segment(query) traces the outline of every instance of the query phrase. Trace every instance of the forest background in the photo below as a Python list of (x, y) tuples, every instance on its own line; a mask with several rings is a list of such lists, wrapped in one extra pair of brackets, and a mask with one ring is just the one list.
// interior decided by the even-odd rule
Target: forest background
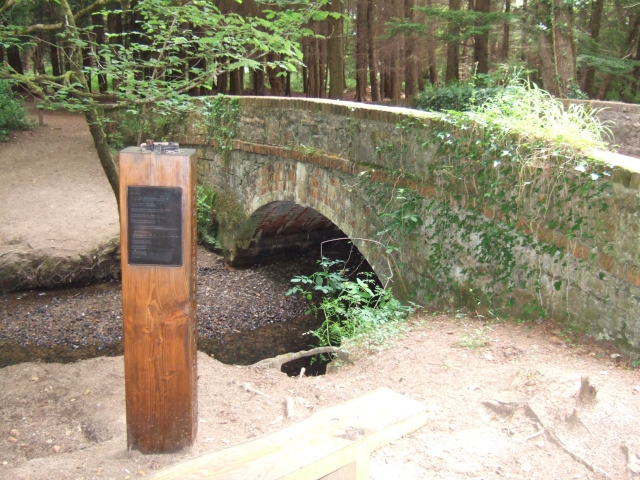
[[(194, 96), (219, 93), (265, 95), (303, 94), (309, 97), (342, 99), (346, 90), (355, 101), (377, 101), (412, 97), (418, 92), (445, 83), (471, 80), (486, 85), (503, 81), (515, 69), (556, 96), (618, 100), (635, 103), (640, 102), (640, 3), (635, 0), (452, 0), (336, 0), (296, 3), (226, 0), (179, 2), (140, 0), (69, 0), (3, 0), (0, 7), (0, 77), (22, 82), (35, 95), (44, 96), (71, 79), (64, 74), (73, 69), (74, 46), (78, 49), (89, 92), (105, 95), (126, 88), (122, 66), (143, 81), (167, 78), (175, 91), (185, 91)], [(169, 41), (170, 61), (162, 60), (162, 42)], [(137, 96), (159, 98), (146, 91)], [(159, 26), (172, 35), (160, 35)], [(61, 95), (71, 96), (68, 88)]]
[(105, 174), (118, 197), (118, 171), (104, 126), (108, 120), (105, 110), (123, 108), (142, 114), (149, 105), (166, 115), (194, 106), (184, 98), (215, 94), (288, 95), (376, 102), (428, 95), (446, 85), (448, 89), (504, 86), (515, 74), (559, 97), (640, 102), (640, 3), (635, 0), (472, 0), (342, 0), (94, 0), (3, 0), (0, 4), (0, 82), (5, 81), (40, 100), (42, 107), (61, 107), (84, 112)]

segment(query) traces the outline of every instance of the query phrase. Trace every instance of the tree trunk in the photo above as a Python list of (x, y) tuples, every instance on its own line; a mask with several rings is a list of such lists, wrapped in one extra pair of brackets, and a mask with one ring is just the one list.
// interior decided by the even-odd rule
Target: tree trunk
[(306, 86), (307, 84), (306, 93), (308, 98), (315, 98), (319, 96), (319, 90), (320, 90), (318, 81), (319, 73), (318, 56), (319, 58), (318, 45), (318, 38), (313, 37), (308, 39), (306, 64), (307, 66), (307, 79)]
[(367, 78), (367, 20), (368, 0), (358, 0), (357, 4), (356, 25), (356, 81), (355, 102), (361, 102), (366, 101)]
[[(429, 79), (432, 85), (436, 85), (438, 82), (438, 77), (436, 61), (436, 44), (434, 36), (434, 23), (430, 18), (429, 23), (427, 30), (427, 59)], [(426, 5), (429, 9), (433, 6), (433, 0), (426, 0)]]
[(238, 68), (231, 71), (230, 76), (230, 84), (229, 91), (230, 95), (242, 95), (243, 90), (244, 74), (244, 68)]
[[(488, 74), (489, 70), (489, 31), (487, 30), (474, 36), (474, 61), (477, 65), (476, 69), (476, 73), (483, 74)], [(490, 13), (490, 0), (476, 0), (475, 5), (475, 11), (483, 15), (477, 23), (477, 27), (486, 27), (487, 23), (487, 20), (485, 15)]]
[[(390, 85), (389, 98), (395, 100), (401, 98), (402, 90), (402, 81), (404, 77), (404, 36), (398, 35), (388, 41), (388, 45), (387, 50), (390, 50), (390, 54), (387, 58), (387, 63), (390, 67)], [(392, 5), (393, 13), (396, 18), (404, 18), (404, 0), (393, 0)]]
[(55, 34), (51, 34), (49, 37), (50, 47), (50, 59), (52, 67), (52, 72), (54, 76), (60, 76), (62, 73), (60, 67), (58, 48), (57, 44), (57, 40)]
[(371, 102), (379, 102), (381, 99), (380, 85), (378, 79), (378, 63), (375, 30), (375, 18), (374, 11), (375, 5), (374, 0), (368, 0), (367, 19), (368, 49), (369, 70), (371, 90)]
[[(92, 66), (91, 55), (92, 57), (91, 47), (83, 47), (82, 50), (82, 64), (84, 68), (89, 68)], [(86, 78), (88, 87), (90, 92), (93, 90), (92, 81), (92, 75), (90, 71), (86, 71), (84, 74)]]
[(326, 98), (327, 94), (328, 78), (327, 47), (327, 43), (326, 39), (328, 34), (326, 27), (326, 21), (320, 24), (321, 33), (325, 37), (318, 40), (319, 52), (319, 68), (318, 66), (319, 74), (319, 98)]
[[(93, 14), (91, 18), (94, 29), (96, 45), (97, 50), (96, 55), (97, 65), (99, 69), (106, 61), (104, 57), (100, 55), (99, 50), (105, 47), (105, 38), (104, 17), (100, 14)], [(98, 74), (98, 79), (99, 91), (103, 94), (107, 92), (107, 78), (106, 74)]]
[[(508, 61), (509, 56), (510, 38), (510, 19), (508, 19), (503, 22), (503, 34), (501, 50), (500, 59), (505, 62)], [(505, 14), (509, 15), (511, 11), (511, 0), (505, 0)]]
[[(416, 75), (417, 73), (415, 53), (415, 37), (412, 35), (407, 35), (404, 40), (405, 46), (404, 52), (405, 66), (405, 72), (404, 76), (405, 80), (405, 98), (412, 98), (416, 93), (416, 88), (417, 80)], [(406, 21), (410, 23), (414, 22), (414, 13), (413, 9), (415, 0), (404, 0), (404, 16)]]
[(383, 99), (387, 98), (387, 99), (391, 98), (391, 79), (390, 70), (388, 66), (383, 63), (381, 69), (380, 78), (381, 76), (381, 98)]
[(574, 28), (574, 16), (573, 7), (562, 0), (554, 0), (554, 26), (553, 31), (554, 39), (553, 43), (554, 51), (554, 56), (558, 81), (558, 88), (559, 96), (566, 97), (571, 85), (577, 85), (576, 58), (576, 49), (573, 32)]
[[(447, 48), (447, 56), (446, 75), (445, 80), (447, 83), (459, 80), (459, 41), (458, 37), (460, 32), (460, 28), (457, 22), (451, 20), (449, 23), (448, 32), (450, 36), (455, 37), (448, 41)], [(449, 9), (452, 11), (456, 11), (460, 10), (461, 6), (460, 0), (449, 0)]]
[[(553, 33), (553, 27), (547, 24), (545, 29), (539, 29), (538, 38), (538, 51), (541, 64), (540, 67), (540, 74), (542, 78), (543, 87), (552, 94), (557, 96), (559, 93), (558, 84), (556, 81), (556, 68), (554, 56)], [(542, 21), (542, 19), (551, 18), (551, 10), (547, 4), (543, 2), (538, 2), (536, 13), (538, 21)]]
[(10, 45), (6, 50), (7, 63), (8, 63), (10, 67), (14, 69), (18, 74), (23, 75), (24, 73), (23, 65), (21, 57), (19, 48), (15, 45)]
[(395, 53), (397, 53), (391, 57), (390, 75), (389, 98), (392, 99), (399, 99), (401, 96), (401, 71), (402, 67), (399, 55), (402, 50), (398, 48)]
[[(105, 132), (96, 107), (91, 103), (85, 112), (85, 117), (93, 139), (101, 165), (118, 203), (118, 213), (119, 211), (119, 174), (118, 169), (109, 149)], [(89, 93), (89, 88), (85, 77), (81, 69), (82, 61), (82, 52), (80, 48), (73, 46), (78, 44), (80, 40), (78, 36), (73, 14), (67, 0), (59, 0), (59, 5), (61, 18), (66, 18), (67, 25), (65, 30), (72, 46), (70, 53), (70, 65), (75, 77), (75, 81), (79, 83), (84, 93)]]
[(256, 96), (261, 96), (265, 95), (266, 91), (264, 83), (265, 75), (263, 71), (259, 69), (255, 69), (257, 70), (253, 70), (253, 89), (252, 94)]
[(45, 51), (46, 45), (38, 35), (37, 47), (33, 51), (33, 64), (34, 74), (46, 75), (44, 61)]
[[(633, 97), (637, 94), (640, 82), (640, 66), (636, 65), (633, 69), (630, 92)], [(637, 47), (635, 57), (635, 62), (640, 62), (640, 36), (637, 40)]]
[[(305, 60), (305, 66), (302, 67), (303, 90), (303, 94), (304, 92), (305, 96), (308, 92), (308, 72), (307, 63)], [(307, 57), (308, 59), (308, 54), (304, 54), (306, 59)]]
[[(595, 49), (594, 53), (597, 53), (601, 20), (602, 13), (604, 4), (604, 0), (594, 0), (592, 4), (591, 12), (588, 29), (589, 33), (593, 40), (595, 45)], [(582, 78), (581, 87), (582, 91), (587, 94), (592, 99), (594, 94), (595, 67), (587, 67)]]
[[(267, 69), (267, 75), (269, 80), (270, 88), (270, 94), (273, 96), (284, 96), (285, 92), (285, 81), (284, 77), (279, 74), (283, 71), (278, 67), (274, 68), (269, 66)], [(274, 53), (270, 53), (268, 57), (270, 62), (276, 61), (278, 56)]]
[[(328, 20), (327, 59), (329, 74), (329, 98), (336, 99), (343, 99), (344, 91), (344, 65), (343, 42), (343, 25), (342, 18), (337, 19), (330, 16)], [(332, 0), (328, 7), (329, 12), (342, 14), (343, 8), (341, 0)]]
[[(113, 45), (117, 45), (118, 41), (118, 35), (122, 34), (123, 29), (122, 26), (122, 12), (112, 12), (108, 14), (107, 20), (108, 28), (110, 33), (115, 34), (114, 37), (109, 40), (109, 43)], [(115, 79), (112, 79), (112, 89), (117, 90), (119, 86), (119, 82)]]
[(602, 101), (606, 100), (607, 95), (612, 83), (614, 76), (611, 74), (607, 74), (604, 79), (601, 85), (598, 93), (596, 99)]

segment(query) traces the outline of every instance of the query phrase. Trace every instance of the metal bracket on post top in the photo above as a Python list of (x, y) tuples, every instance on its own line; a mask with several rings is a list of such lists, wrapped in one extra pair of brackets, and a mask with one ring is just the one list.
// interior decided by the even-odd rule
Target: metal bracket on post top
[(141, 149), (148, 152), (167, 153), (180, 153), (179, 144), (174, 142), (155, 142), (152, 140), (148, 139), (140, 145)]

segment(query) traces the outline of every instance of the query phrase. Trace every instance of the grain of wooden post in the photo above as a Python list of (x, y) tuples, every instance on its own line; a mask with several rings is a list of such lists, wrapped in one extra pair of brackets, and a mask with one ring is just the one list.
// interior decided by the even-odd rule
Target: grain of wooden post
[(120, 152), (121, 241), (126, 405), (128, 447), (146, 453), (169, 452), (191, 445), (195, 439), (197, 428), (197, 384), (196, 351), (197, 344), (196, 311), (196, 237), (197, 167), (195, 151), (185, 149), (177, 153), (148, 152), (132, 146)]

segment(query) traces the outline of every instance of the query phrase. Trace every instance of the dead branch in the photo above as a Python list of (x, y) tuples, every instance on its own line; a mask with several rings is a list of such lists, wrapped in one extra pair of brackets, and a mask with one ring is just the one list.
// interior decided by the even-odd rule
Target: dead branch
[(545, 433), (545, 430), (541, 427), (539, 423), (536, 423), (535, 425), (538, 430), (537, 432), (527, 437), (524, 441), (526, 442), (541, 435), (541, 434)]
[(580, 463), (593, 472), (601, 474), (607, 478), (611, 478), (606, 472), (598, 467), (593, 465), (581, 456), (571, 450), (557, 434), (551, 429), (545, 426), (541, 419), (533, 409), (529, 403), (525, 403), (524, 408), (525, 414), (538, 423), (546, 433), (550, 441), (551, 441), (561, 448), (576, 461)]
[(348, 363), (353, 363), (348, 353), (336, 347), (320, 347), (305, 351), (301, 351), (294, 353), (289, 353), (262, 360), (252, 365), (252, 366), (260, 368), (270, 368), (280, 370), (283, 364), (301, 358), (303, 358), (320, 354), (331, 353), (335, 353), (338, 357), (340, 359)]
[(257, 395), (262, 396), (268, 399), (271, 398), (266, 394), (252, 387), (250, 383), (241, 383), (236, 381), (235, 384), (239, 386), (245, 391), (251, 393), (253, 393)]

